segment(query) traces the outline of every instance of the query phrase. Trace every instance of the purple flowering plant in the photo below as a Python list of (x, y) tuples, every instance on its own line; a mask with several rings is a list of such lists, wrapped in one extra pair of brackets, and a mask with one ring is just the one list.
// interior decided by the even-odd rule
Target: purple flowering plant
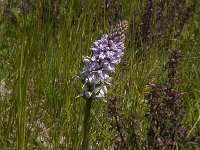
[(84, 116), (83, 134), (82, 149), (84, 150), (88, 150), (89, 148), (89, 138), (90, 122), (91, 124), (90, 117), (90, 112), (92, 107), (92, 103), (93, 99), (102, 98), (104, 97), (107, 92), (107, 86), (110, 85), (111, 77), (110, 78), (110, 73), (115, 71), (115, 66), (121, 62), (121, 59), (124, 53), (125, 46), (124, 48), (125, 33), (127, 29), (128, 25), (128, 21), (122, 21), (115, 27), (111, 33), (103, 35), (100, 40), (95, 41), (91, 47), (92, 53), (91, 57), (87, 56), (83, 58), (84, 63), (84, 67), (81, 71), (81, 77), (83, 84), (82, 90), (83, 90), (81, 96), (86, 100)]
[(103, 35), (100, 40), (95, 41), (91, 47), (92, 52), (92, 56), (91, 57), (87, 56), (83, 58), (84, 64), (85, 64), (81, 72), (81, 76), (83, 83), (83, 92), (81, 96), (88, 98), (103, 98), (107, 92), (107, 85), (110, 85), (111, 77), (110, 78), (110, 73), (115, 71), (115, 66), (121, 62), (121, 59), (124, 53), (124, 48), (125, 32), (127, 29), (128, 25), (127, 21), (122, 21), (115, 27), (111, 33)]

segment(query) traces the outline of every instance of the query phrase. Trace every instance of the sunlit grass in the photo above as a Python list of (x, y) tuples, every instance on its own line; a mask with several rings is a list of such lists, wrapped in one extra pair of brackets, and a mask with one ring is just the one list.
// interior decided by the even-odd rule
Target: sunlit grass
[[(54, 2), (58, 8), (52, 8), (50, 0), (37, 0), (31, 9), (23, 14), (17, 11), (18, 7), (13, 3), (9, 8), (11, 11), (11, 18), (9, 14), (1, 13), (0, 28), (0, 80), (6, 83), (5, 88), (0, 88), (11, 92), (4, 90), (0, 90), (0, 149), (45, 149), (49, 148), (56, 149), (70, 149), (77, 150), (81, 149), (81, 144), (83, 137), (83, 123), (84, 107), (85, 101), (81, 98), (76, 98), (81, 92), (81, 83), (77, 77), (82, 66), (82, 57), (91, 54), (90, 47), (91, 43), (109, 30), (107, 27), (113, 28), (109, 23), (109, 15), (103, 7), (100, 0), (93, 1), (89, 0), (82, 4), (78, 0), (74, 1), (70, 1)], [(144, 1), (136, 0), (129, 1), (122, 1), (122, 17), (129, 22), (130, 26), (127, 33), (125, 55), (121, 64), (116, 68), (116, 72), (112, 74), (113, 78), (112, 85), (109, 89), (108, 97), (112, 95), (119, 96), (122, 104), (122, 112), (128, 119), (128, 115), (133, 114), (137, 117), (134, 127), (138, 144), (141, 144), (140, 149), (144, 144), (148, 125), (148, 121), (145, 116), (148, 110), (148, 106), (144, 101), (144, 96), (147, 91), (147, 84), (152, 81), (157, 81), (162, 82), (166, 77), (163, 64), (166, 63), (167, 56), (165, 52), (165, 48), (177, 48), (182, 50), (184, 57), (182, 67), (182, 73), (181, 80), (176, 89), (183, 93), (182, 100), (186, 109), (186, 114), (182, 123), (189, 127), (190, 131), (187, 137), (193, 137), (195, 132), (200, 130), (199, 122), (200, 110), (200, 70), (200, 30), (199, 1), (194, 14), (183, 29), (180, 36), (175, 39), (173, 43), (166, 47), (159, 45), (169, 39), (161, 39), (152, 45), (150, 50), (137, 37), (137, 32), (145, 5)], [(107, 102), (99, 100), (94, 102), (91, 112), (92, 125), (90, 133), (90, 145), (91, 149), (113, 149), (116, 131), (111, 128), (111, 120), (108, 115)], [(133, 123), (129, 120), (126, 125), (126, 129), (131, 130)], [(4, 2), (0, 2), (2, 10), (7, 8)], [(192, 147), (194, 150), (200, 148), (199, 143)]]

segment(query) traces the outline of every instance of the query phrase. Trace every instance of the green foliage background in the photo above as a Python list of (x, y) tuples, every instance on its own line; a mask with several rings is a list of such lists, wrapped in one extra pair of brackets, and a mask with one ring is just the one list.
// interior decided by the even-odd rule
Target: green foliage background
[[(56, 1), (53, 8), (50, 0), (37, 0), (30, 6), (23, 1), (24, 7), (20, 8), (20, 3), (16, 1), (11, 2), (8, 5), (6, 1), (0, 1), (1, 14), (0, 25), (0, 78), (1, 82), (0, 117), (0, 149), (70, 149), (77, 150), (81, 149), (81, 145), (83, 130), (83, 116), (84, 100), (81, 98), (76, 98), (81, 92), (81, 83), (78, 77), (82, 65), (82, 57), (91, 54), (90, 45), (102, 35), (112, 28), (114, 24), (110, 23), (111, 16), (108, 9), (103, 9), (102, 0), (88, 0), (83, 3), (77, 0)], [(148, 106), (144, 100), (145, 93), (148, 92), (147, 84), (150, 82), (162, 82), (167, 78), (163, 64), (167, 62), (166, 48), (172, 49), (176, 48), (182, 50), (184, 57), (182, 67), (182, 74), (180, 82), (177, 87), (177, 90), (183, 93), (182, 100), (186, 110), (186, 114), (182, 123), (190, 128), (191, 138), (195, 132), (200, 130), (200, 22), (200, 4), (197, 0), (196, 8), (179, 36), (175, 38), (172, 34), (153, 42), (150, 48), (137, 36), (138, 26), (140, 23), (145, 7), (145, 0), (124, 0), (121, 5), (122, 9), (122, 18), (129, 22), (129, 28), (127, 34), (125, 55), (121, 64), (117, 67), (116, 71), (113, 75), (112, 85), (109, 89), (108, 97), (113, 95), (119, 96), (122, 106), (122, 113), (127, 120), (125, 127), (129, 132), (135, 132), (137, 137), (137, 141), (140, 145), (141, 150), (145, 144), (148, 121), (145, 116), (148, 111)], [(90, 133), (90, 145), (91, 149), (113, 149), (116, 131), (111, 128), (111, 119), (109, 118), (106, 101), (108, 98), (95, 101), (92, 110), (92, 127)], [(134, 114), (136, 117), (134, 125), (129, 118), (130, 114)], [(200, 143), (197, 143), (189, 149), (200, 149)], [(171, 39), (172, 42), (168, 45), (162, 44)], [(192, 3), (187, 0), (186, 5)]]

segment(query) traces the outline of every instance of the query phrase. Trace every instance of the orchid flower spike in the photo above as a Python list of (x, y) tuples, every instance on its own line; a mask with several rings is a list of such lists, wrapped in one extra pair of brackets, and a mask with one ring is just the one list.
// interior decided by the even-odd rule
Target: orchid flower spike
[(121, 62), (121, 59), (124, 54), (124, 50), (125, 48), (124, 44), (125, 38), (125, 33), (128, 27), (128, 22), (124, 20), (125, 21), (121, 21), (119, 24), (118, 23), (111, 33), (106, 34), (101, 37), (101, 39), (94, 42), (90, 49), (92, 50), (92, 55), (93, 56), (89, 57), (88, 56), (83, 58), (84, 66), (82, 70), (81, 71), (81, 76), (83, 83), (82, 91), (83, 90), (82, 96), (88, 98), (103, 98), (107, 92), (107, 85), (110, 85), (111, 77), (110, 78), (110, 73), (115, 71), (115, 66)]

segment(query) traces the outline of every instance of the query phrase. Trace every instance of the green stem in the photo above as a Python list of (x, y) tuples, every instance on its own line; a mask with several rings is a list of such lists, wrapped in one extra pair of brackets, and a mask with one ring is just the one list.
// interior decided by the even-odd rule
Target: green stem
[(82, 150), (88, 150), (89, 148), (89, 137), (90, 123), (91, 123), (90, 119), (90, 115), (92, 104), (93, 99), (91, 98), (87, 99), (86, 100), (85, 108), (84, 121), (84, 130), (83, 137)]

